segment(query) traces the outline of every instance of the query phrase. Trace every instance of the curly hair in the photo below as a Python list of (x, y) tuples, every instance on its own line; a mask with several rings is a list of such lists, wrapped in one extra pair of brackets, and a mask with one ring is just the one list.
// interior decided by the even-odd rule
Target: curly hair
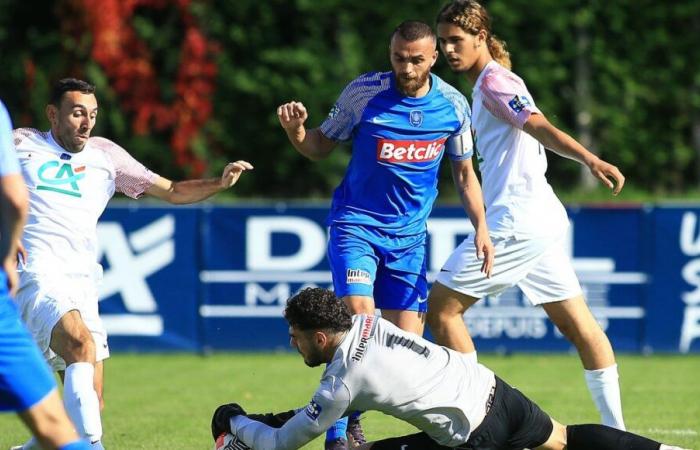
[(285, 307), (284, 316), (289, 325), (302, 331), (317, 330), (326, 330), (336, 332), (348, 331), (352, 325), (351, 315), (345, 303), (330, 290), (321, 288), (307, 288), (302, 290), (290, 299)]
[(486, 43), (490, 52), (492, 57), (500, 64), (510, 70), (511, 64), (510, 55), (506, 47), (505, 42), (497, 38), (491, 31), (491, 19), (489, 13), (481, 4), (474, 0), (455, 0), (443, 6), (439, 12), (436, 21), (438, 24), (443, 23), (458, 25), (464, 32), (474, 35), (483, 30), (487, 33)]
[(95, 86), (88, 82), (74, 78), (63, 78), (56, 82), (52, 87), (49, 100), (49, 104), (59, 107), (63, 96), (67, 92), (79, 91), (84, 94), (94, 94), (95, 90)]

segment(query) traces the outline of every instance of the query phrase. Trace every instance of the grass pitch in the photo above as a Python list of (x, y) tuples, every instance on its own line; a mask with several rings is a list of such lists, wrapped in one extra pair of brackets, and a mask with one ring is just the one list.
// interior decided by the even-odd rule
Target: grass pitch
[[(104, 445), (108, 450), (157, 449), (180, 450), (208, 450), (213, 446), (209, 431), (211, 412), (221, 403), (238, 401), (250, 412), (282, 411), (305, 405), (311, 397), (322, 372), (322, 368), (308, 369), (296, 353), (231, 353), (208, 356), (144, 354), (116, 354), (105, 363)], [(625, 418), (628, 429), (664, 442), (700, 450), (700, 356), (622, 356), (618, 358), (620, 368)], [(479, 359), (507, 381), (521, 390), (562, 423), (598, 423), (597, 414), (586, 389), (580, 364), (575, 355), (533, 355), (499, 356), (480, 354)], [(363, 425), (369, 439), (375, 439), (414, 432), (413, 426), (375, 412), (364, 414)], [(29, 433), (14, 415), (2, 414), (0, 418), (0, 450), (4, 450), (27, 439)], [(317, 439), (304, 449), (323, 449), (322, 439)]]

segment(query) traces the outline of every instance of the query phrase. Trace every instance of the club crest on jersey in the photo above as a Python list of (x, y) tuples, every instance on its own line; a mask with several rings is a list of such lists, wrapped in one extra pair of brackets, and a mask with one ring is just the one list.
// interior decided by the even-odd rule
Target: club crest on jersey
[(331, 119), (335, 118), (339, 113), (340, 111), (338, 104), (334, 104), (330, 111), (329, 110), (328, 118)]
[(422, 111), (420, 110), (412, 110), (409, 114), (409, 122), (412, 126), (416, 127), (420, 127), (422, 125), (424, 116)]
[(353, 283), (372, 285), (371, 277), (369, 272), (359, 269), (347, 269), (346, 276), (346, 281), (348, 284)]
[(530, 102), (528, 98), (524, 96), (515, 95), (508, 103), (511, 108), (516, 113), (520, 113), (526, 106), (530, 106)]
[(305, 412), (308, 417), (313, 420), (317, 420), (320, 415), (322, 411), (322, 407), (312, 399), (305, 409)]
[(62, 163), (54, 160), (47, 162), (40, 166), (37, 173), (39, 180), (46, 184), (41, 184), (37, 185), (37, 189), (51, 191), (75, 197), (82, 197), (79, 187), (78, 181), (85, 177), (85, 166), (74, 167), (69, 163)]

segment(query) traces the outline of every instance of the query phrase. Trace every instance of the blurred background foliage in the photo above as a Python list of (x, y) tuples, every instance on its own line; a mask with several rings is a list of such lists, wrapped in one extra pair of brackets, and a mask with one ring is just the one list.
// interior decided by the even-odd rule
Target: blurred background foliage
[[(54, 1), (0, 0), (0, 96), (6, 103), (16, 125), (48, 129), (44, 108), (50, 83), (65, 76), (83, 77), (97, 84), (100, 113), (95, 134), (111, 138), (159, 174), (175, 179), (218, 174), (226, 160), (245, 159), (256, 165), (255, 173), (242, 179), (232, 195), (249, 198), (328, 198), (342, 177), (349, 158), (348, 148), (340, 148), (328, 160), (313, 163), (296, 154), (277, 123), (276, 106), (290, 100), (304, 101), (310, 113), (309, 126), (318, 126), (347, 82), (363, 72), (389, 69), (388, 40), (397, 23), (409, 18), (431, 22), (442, 2), (421, 0), (385, 0), (377, 3), (342, 0), (58, 0)], [(558, 126), (574, 135), (592, 150), (621, 168), (629, 183), (622, 200), (659, 200), (676, 197), (691, 199), (700, 191), (700, 2), (693, 0), (666, 2), (643, 0), (493, 0), (483, 2), (492, 13), (494, 33), (508, 43), (514, 71), (524, 78), (540, 109)], [(549, 180), (566, 200), (608, 199), (577, 164), (550, 154)], [(452, 75), (442, 59), (433, 70), (470, 97), (469, 83)], [(442, 200), (455, 200), (448, 169), (441, 172)]]

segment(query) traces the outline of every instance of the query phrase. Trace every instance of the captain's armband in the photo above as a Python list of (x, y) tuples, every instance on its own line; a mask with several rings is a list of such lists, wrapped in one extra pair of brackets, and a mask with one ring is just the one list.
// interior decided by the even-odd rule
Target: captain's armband
[(461, 134), (452, 136), (445, 142), (446, 152), (452, 159), (465, 159), (471, 157), (473, 153), (473, 139), (470, 131), (467, 131)]

